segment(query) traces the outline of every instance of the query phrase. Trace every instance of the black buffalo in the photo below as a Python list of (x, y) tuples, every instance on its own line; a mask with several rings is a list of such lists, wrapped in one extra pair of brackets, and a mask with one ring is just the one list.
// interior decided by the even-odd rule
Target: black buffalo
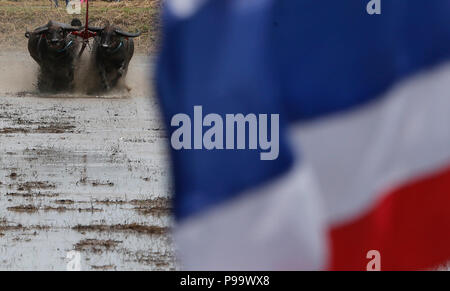
[(107, 23), (103, 28), (95, 27), (89, 27), (89, 30), (98, 33), (95, 38), (92, 57), (94, 69), (99, 73), (101, 84), (103, 90), (109, 90), (117, 86), (119, 80), (125, 77), (127, 73), (129, 63), (134, 53), (134, 42), (132, 38), (139, 36), (141, 32), (133, 33), (122, 32), (119, 28)]
[(38, 77), (38, 88), (42, 91), (54, 91), (69, 90), (73, 88), (74, 74), (74, 63), (80, 43), (76, 36), (69, 33), (81, 29), (81, 26), (74, 26), (52, 21), (49, 21), (48, 24), (37, 28), (31, 32), (26, 31), (25, 35), (28, 39), (28, 49), (31, 56), (40, 66), (40, 71)]

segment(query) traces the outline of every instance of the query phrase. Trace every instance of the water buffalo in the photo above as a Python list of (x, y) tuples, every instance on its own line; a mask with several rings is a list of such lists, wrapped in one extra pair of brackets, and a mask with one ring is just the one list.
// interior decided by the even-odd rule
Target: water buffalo
[(94, 68), (99, 73), (101, 84), (103, 90), (109, 90), (115, 87), (118, 83), (120, 79), (125, 77), (127, 73), (129, 63), (134, 53), (134, 42), (132, 38), (139, 36), (141, 32), (133, 33), (122, 32), (118, 27), (106, 23), (105, 27), (89, 27), (89, 30), (97, 33), (94, 43), (92, 58)]
[(55, 91), (68, 90), (73, 88), (74, 72), (74, 63), (79, 45), (79, 41), (76, 36), (69, 33), (73, 31), (80, 30), (82, 26), (73, 26), (53, 21), (49, 21), (46, 25), (37, 28), (31, 32), (26, 31), (25, 35), (28, 39), (28, 49), (31, 56), (39, 65), (40, 69), (38, 77), (38, 87), (40, 91)]

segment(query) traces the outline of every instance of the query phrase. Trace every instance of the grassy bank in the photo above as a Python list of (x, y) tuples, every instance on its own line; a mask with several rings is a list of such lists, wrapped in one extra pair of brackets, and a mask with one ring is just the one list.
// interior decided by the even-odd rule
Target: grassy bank
[[(108, 20), (112, 23), (116, 24), (124, 30), (133, 32), (139, 29), (143, 35), (135, 39), (135, 43), (137, 52), (146, 54), (155, 51), (157, 45), (159, 26), (159, 14), (160, 0), (124, 0), (121, 2), (114, 2), (94, 1), (90, 0), (90, 21), (92, 25), (100, 25), (104, 20)], [(27, 41), (23, 34), (27, 29), (31, 30), (52, 20), (69, 23), (73, 17), (78, 17), (84, 22), (85, 5), (83, 4), (82, 14), (77, 16), (73, 16), (66, 13), (65, 8), (65, 2), (60, 0), (60, 7), (56, 8), (47, 0), (22, 0), (14, 1), (0, 0), (0, 18), (2, 21), (0, 28), (0, 49), (26, 50), (26, 45)]]

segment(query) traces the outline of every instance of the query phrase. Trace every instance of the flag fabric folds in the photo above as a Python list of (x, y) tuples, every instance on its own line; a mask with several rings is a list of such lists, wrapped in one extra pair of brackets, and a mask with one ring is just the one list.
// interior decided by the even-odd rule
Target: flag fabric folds
[(170, 121), (175, 114), (184, 113), (193, 118), (193, 106), (202, 106), (203, 114), (279, 114), (279, 154), (276, 160), (260, 160), (258, 152), (248, 149), (233, 150), (171, 149), (175, 187), (174, 206), (177, 223), (174, 233), (182, 264), (186, 269), (231, 270), (293, 270), (300, 269), (365, 270), (368, 262), (365, 254), (375, 249), (381, 254), (381, 270), (432, 268), (450, 259), (450, 2), (443, 0), (420, 1), (416, 0), (382, 1), (381, 15), (367, 15), (364, 1), (219, 0), (167, 0), (164, 9), (163, 41), (157, 69), (157, 88), (170, 137), (175, 130)]

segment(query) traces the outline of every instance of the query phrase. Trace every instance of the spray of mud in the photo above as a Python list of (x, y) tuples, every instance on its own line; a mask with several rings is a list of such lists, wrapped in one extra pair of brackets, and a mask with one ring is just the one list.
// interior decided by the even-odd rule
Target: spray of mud
[(38, 67), (27, 53), (23, 52), (2, 52), (0, 55), (0, 93), (7, 94), (12, 94), (25, 91), (31, 91), (36, 90)]
[(87, 49), (81, 58), (77, 61), (75, 73), (75, 89), (71, 92), (66, 92), (55, 94), (44, 94), (39, 92), (37, 88), (37, 78), (39, 70), (38, 66), (26, 51), (14, 52), (0, 52), (0, 94), (7, 95), (19, 95), (68, 98), (72, 97), (77, 98), (83, 97), (90, 98), (96, 97), (107, 98), (125, 98), (132, 95), (145, 97), (150, 95), (151, 81), (151, 70), (149, 70), (150, 56), (135, 55), (131, 61), (126, 78), (120, 82), (116, 88), (108, 92), (102, 92), (97, 89), (100, 82), (98, 72), (91, 67), (91, 52)]
[[(74, 82), (75, 86), (75, 92), (82, 94), (93, 95), (102, 93), (100, 86), (101, 82), (100, 77), (95, 68), (92, 64), (91, 60), (92, 56), (88, 50), (76, 61)], [(121, 91), (122, 88), (117, 88), (117, 91)]]

